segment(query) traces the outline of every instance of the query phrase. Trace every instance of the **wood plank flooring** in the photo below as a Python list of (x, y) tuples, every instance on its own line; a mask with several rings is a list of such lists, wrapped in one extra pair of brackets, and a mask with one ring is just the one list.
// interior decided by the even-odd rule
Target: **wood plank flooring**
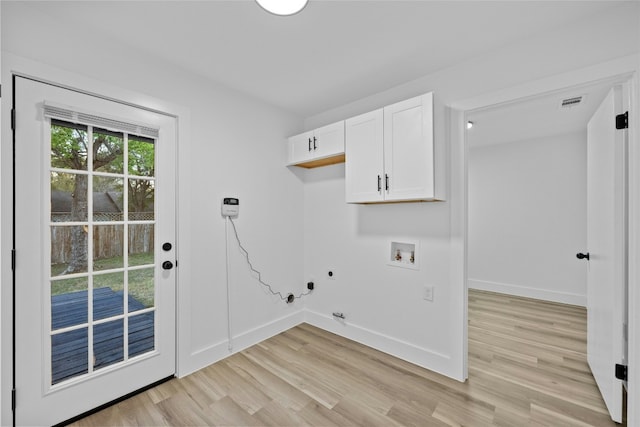
[(477, 291), (469, 291), (469, 381), (461, 383), (306, 324), (300, 325), (184, 378), (170, 381), (77, 422), (74, 426), (206, 426), (551, 426), (613, 426), (586, 362), (586, 312), (583, 308)]

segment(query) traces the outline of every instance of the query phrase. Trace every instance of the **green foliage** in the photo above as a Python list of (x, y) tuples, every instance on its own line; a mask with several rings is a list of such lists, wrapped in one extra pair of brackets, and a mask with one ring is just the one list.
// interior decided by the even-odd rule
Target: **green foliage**
[[(128, 171), (130, 175), (153, 177), (155, 172), (155, 148), (153, 143), (137, 140), (132, 137), (129, 141), (128, 162)], [(154, 181), (142, 179), (129, 179), (129, 210), (133, 212), (146, 212), (153, 211), (154, 201)]]
[(128, 171), (130, 175), (143, 176), (154, 176), (155, 158), (155, 149), (154, 144), (148, 142), (136, 140), (131, 136), (129, 142), (128, 165)]
[(51, 164), (53, 167), (79, 170), (86, 170), (87, 152), (87, 132), (84, 130), (65, 126), (51, 125)]

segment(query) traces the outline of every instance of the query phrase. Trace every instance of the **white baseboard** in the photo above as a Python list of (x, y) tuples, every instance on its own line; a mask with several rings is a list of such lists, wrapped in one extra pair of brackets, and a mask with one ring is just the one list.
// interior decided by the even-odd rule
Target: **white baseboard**
[(396, 357), (402, 359), (429, 370), (454, 378), (455, 369), (449, 356), (421, 347), (397, 339), (353, 324), (347, 320), (337, 320), (331, 316), (324, 315), (307, 309), (305, 313), (305, 321), (309, 324), (373, 348)]
[(232, 337), (232, 348), (230, 351), (228, 340), (224, 340), (201, 349), (192, 352), (189, 359), (189, 368), (180, 372), (180, 377), (185, 376), (238, 352), (298, 325), (304, 321), (304, 309), (291, 314)]
[(586, 295), (577, 294), (529, 287), (474, 279), (468, 279), (468, 288), (525, 297), (549, 301), (562, 303), (586, 307)]

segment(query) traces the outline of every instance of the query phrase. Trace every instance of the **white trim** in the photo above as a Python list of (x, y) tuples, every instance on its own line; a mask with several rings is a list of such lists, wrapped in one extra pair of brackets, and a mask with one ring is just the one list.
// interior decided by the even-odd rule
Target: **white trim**
[[(629, 133), (628, 170), (629, 174), (628, 195), (629, 217), (628, 228), (629, 243), (628, 250), (629, 261), (628, 280), (628, 350), (627, 359), (628, 367), (627, 396), (628, 400), (627, 409), (627, 425), (632, 426), (640, 425), (640, 404), (633, 405), (628, 402), (640, 402), (640, 394), (640, 261), (640, 219), (640, 167), (640, 124), (638, 120), (640, 109), (640, 77), (637, 71), (630, 82), (631, 88), (630, 111), (635, 112), (630, 116)], [(640, 65), (640, 57), (637, 65)]]
[(467, 226), (468, 220), (467, 173), (467, 154), (468, 150), (465, 142), (466, 124), (464, 112), (454, 108), (447, 108), (449, 123), (449, 135), (448, 155), (450, 168), (448, 196), (450, 207), (450, 264), (449, 277), (451, 289), (451, 305), (450, 309), (452, 313), (461, 313), (461, 316), (455, 316), (452, 332), (455, 337), (454, 346), (451, 350), (452, 358), (451, 371), (452, 377), (464, 382), (468, 377), (468, 330), (467, 326), (468, 312), (468, 292), (466, 284), (468, 275), (467, 260)]
[(574, 305), (586, 307), (586, 295), (577, 294), (529, 287), (520, 285), (503, 283), (474, 279), (468, 278), (468, 289), (474, 289), (500, 293), (542, 300)]
[(305, 310), (305, 322), (316, 327), (378, 350), (442, 375), (449, 376), (451, 361), (450, 357), (434, 350), (418, 346), (371, 330), (351, 323), (348, 318), (341, 320), (313, 311)]

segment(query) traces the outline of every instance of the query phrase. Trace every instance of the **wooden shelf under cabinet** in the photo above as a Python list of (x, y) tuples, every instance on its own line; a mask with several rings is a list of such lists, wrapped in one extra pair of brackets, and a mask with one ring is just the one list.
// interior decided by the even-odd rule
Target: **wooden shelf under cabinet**
[(345, 163), (345, 154), (340, 154), (338, 155), (320, 159), (312, 160), (305, 162), (292, 165), (309, 169), (319, 167), (327, 166), (341, 163)]

